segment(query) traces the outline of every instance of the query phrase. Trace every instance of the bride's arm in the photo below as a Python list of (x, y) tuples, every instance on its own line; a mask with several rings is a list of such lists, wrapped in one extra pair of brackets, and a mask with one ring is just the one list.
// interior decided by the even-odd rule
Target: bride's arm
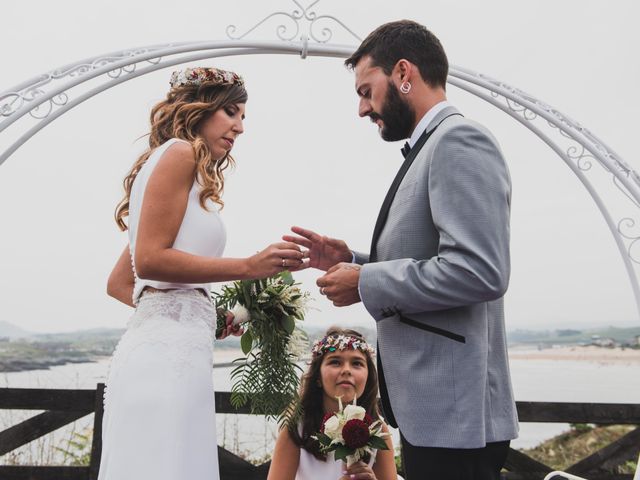
[(293, 441), (287, 429), (283, 428), (279, 433), (273, 453), (268, 475), (267, 480), (294, 480), (296, 475), (299, 464), (300, 452), (300, 448)]
[(107, 294), (123, 303), (132, 307), (134, 306), (132, 299), (134, 284), (135, 280), (131, 263), (131, 257), (129, 251), (129, 245), (127, 245), (117, 261), (108, 279), (107, 286)]
[(186, 210), (189, 195), (196, 173), (195, 155), (191, 146), (182, 142), (178, 142), (170, 146), (160, 159), (149, 179), (145, 191), (140, 218), (134, 255), (137, 274), (141, 278), (172, 282), (189, 283), (204, 283), (266, 277), (282, 271), (282, 260), (286, 259), (287, 267), (292, 270), (301, 263), (302, 254), (298, 246), (289, 242), (281, 242), (270, 246), (257, 254), (247, 258), (213, 258), (194, 255), (172, 248)]

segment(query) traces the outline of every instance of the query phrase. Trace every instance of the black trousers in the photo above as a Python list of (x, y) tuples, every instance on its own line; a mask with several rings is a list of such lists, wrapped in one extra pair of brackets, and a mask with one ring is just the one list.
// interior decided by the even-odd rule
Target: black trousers
[(489, 443), (483, 448), (471, 449), (457, 449), (426, 447), (419, 447), (409, 444), (405, 438), (401, 436), (403, 466), (406, 480), (499, 480), (501, 470), (507, 458), (510, 442), (508, 441)]

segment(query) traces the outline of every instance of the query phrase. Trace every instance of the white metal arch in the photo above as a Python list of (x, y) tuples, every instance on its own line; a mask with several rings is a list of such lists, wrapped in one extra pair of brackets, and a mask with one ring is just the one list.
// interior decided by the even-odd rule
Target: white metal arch
[[(340, 21), (328, 15), (317, 15), (313, 9), (318, 0), (305, 7), (293, 0), (297, 7), (292, 13), (275, 12), (241, 35), (235, 35), (236, 27), (232, 25), (227, 28), (228, 41), (188, 42), (150, 46), (100, 55), (69, 64), (21, 83), (0, 94), (0, 139), (9, 145), (0, 149), (0, 166), (4, 163), (15, 151), (43, 128), (84, 101), (119, 84), (160, 69), (197, 60), (228, 56), (264, 54), (287, 54), (292, 55), (346, 58), (356, 49), (354, 44), (329, 44), (334, 32), (325, 23), (336, 23), (353, 38), (360, 39)], [(640, 176), (614, 151), (582, 125), (540, 100), (502, 82), (457, 66), (451, 66), (448, 82), (502, 110), (527, 128), (552, 149), (573, 171), (594, 201), (615, 241), (625, 267), (640, 318), (640, 259), (634, 255), (640, 235), (632, 231), (636, 228), (635, 218), (640, 212)], [(247, 35), (277, 16), (290, 24), (279, 24), (275, 30), (279, 41), (272, 42), (243, 40)], [(612, 192), (625, 198), (628, 211), (614, 213), (601, 194)], [(598, 175), (610, 178), (604, 187), (593, 180)], [(307, 22), (307, 32), (300, 35), (302, 22)]]

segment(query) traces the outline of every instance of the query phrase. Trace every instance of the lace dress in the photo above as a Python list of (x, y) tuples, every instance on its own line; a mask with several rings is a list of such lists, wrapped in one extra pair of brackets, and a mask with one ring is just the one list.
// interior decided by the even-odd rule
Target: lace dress
[[(138, 284), (133, 297), (137, 307), (114, 353), (109, 370), (104, 401), (103, 444), (99, 480), (219, 480), (213, 378), (213, 346), (215, 331), (215, 307), (200, 284), (199, 289), (176, 285), (163, 291), (142, 291)], [(215, 210), (207, 211), (199, 207), (195, 183), (176, 243), (181, 240), (180, 249), (200, 255), (207, 253), (198, 250), (197, 243), (217, 247), (209, 256), (220, 256), (225, 242), (224, 233), (219, 227), (220, 221)], [(145, 185), (134, 184), (131, 197), (130, 235), (137, 230), (138, 214)], [(169, 145), (164, 144), (150, 157), (136, 179), (145, 183), (158, 160)], [(208, 219), (218, 228), (203, 229), (201, 225)], [(157, 282), (153, 286), (161, 289), (167, 287)], [(131, 245), (135, 245), (135, 236), (129, 240)], [(195, 243), (188, 243), (196, 236)]]

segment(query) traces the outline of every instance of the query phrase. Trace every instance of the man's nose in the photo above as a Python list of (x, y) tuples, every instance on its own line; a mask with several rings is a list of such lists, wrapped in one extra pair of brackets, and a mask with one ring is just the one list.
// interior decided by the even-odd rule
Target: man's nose
[(359, 110), (358, 112), (360, 117), (364, 117), (371, 113), (372, 109), (369, 101), (365, 99), (361, 99), (359, 105)]

